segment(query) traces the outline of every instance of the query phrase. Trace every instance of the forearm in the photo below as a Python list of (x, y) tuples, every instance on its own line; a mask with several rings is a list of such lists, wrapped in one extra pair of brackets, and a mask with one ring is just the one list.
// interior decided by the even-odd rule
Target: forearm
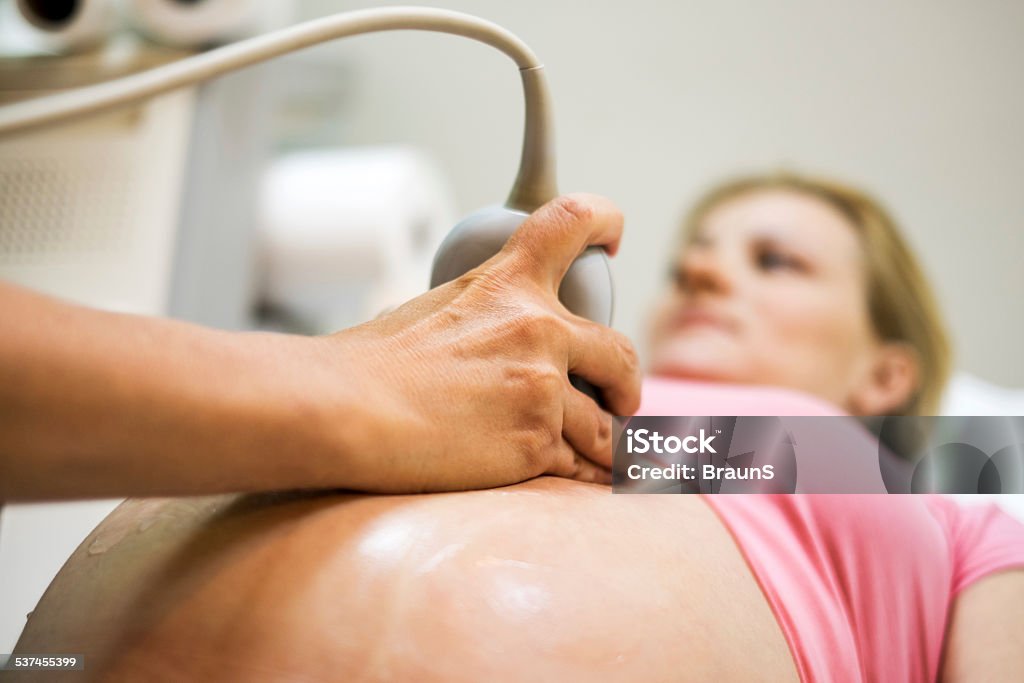
[[(317, 342), (278, 335), (242, 334), (212, 330), (174, 321), (102, 312), (71, 305), (0, 283), (0, 458), (0, 498), (21, 499), (199, 493), (344, 484), (329, 465), (343, 456), (342, 430), (327, 426), (327, 406), (315, 406), (305, 395), (300, 362), (289, 363), (290, 350)], [(335, 391), (332, 414), (352, 416), (343, 394)], [(348, 423), (349, 430), (359, 430), (359, 424)]]
[(1020, 680), (1024, 672), (1024, 601), (1024, 570), (1015, 569), (991, 574), (965, 589), (957, 598), (951, 611), (940, 680), (946, 683)]
[[(503, 486), (547, 473), (587, 481), (610, 481), (612, 414), (629, 415), (640, 405), (640, 370), (633, 345), (622, 334), (568, 312), (556, 299), (562, 276), (587, 245), (603, 245), (614, 254), (621, 234), (622, 216), (609, 201), (586, 194), (554, 199), (525, 220), (498, 254), (463, 276), (428, 291), (378, 319), (325, 338), (218, 332), (176, 322), (98, 312), (65, 304), (0, 283), (0, 499), (116, 495), (184, 494), (295, 488), (351, 488), (364, 491), (403, 493)], [(607, 411), (571, 385), (571, 374), (600, 389)]]

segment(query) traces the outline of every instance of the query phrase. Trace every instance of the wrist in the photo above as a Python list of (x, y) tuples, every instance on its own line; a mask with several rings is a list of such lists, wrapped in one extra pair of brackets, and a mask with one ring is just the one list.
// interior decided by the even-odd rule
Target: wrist
[(326, 337), (306, 337), (276, 334), (246, 333), (247, 368), (258, 368), (261, 376), (253, 384), (243, 402), (246, 423), (260, 434), (263, 479), (259, 488), (369, 488), (375, 474), (372, 459), (382, 429), (376, 383), (365, 381), (359, 370), (358, 339), (347, 331)]

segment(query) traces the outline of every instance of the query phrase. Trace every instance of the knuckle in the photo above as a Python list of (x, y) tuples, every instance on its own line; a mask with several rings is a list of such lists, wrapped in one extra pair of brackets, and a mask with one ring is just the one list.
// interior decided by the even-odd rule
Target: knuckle
[(561, 405), (561, 400), (569, 380), (566, 375), (552, 367), (548, 367), (536, 378), (539, 397), (546, 413), (553, 410)]
[(545, 309), (534, 313), (530, 325), (539, 339), (549, 343), (564, 339), (568, 336), (570, 324), (565, 320), (552, 312)]
[(604, 454), (605, 449), (610, 446), (611, 427), (609, 421), (601, 410), (597, 409), (591, 411), (588, 420), (588, 437), (586, 441), (586, 447), (581, 449), (592, 459), (597, 459)]
[(530, 477), (538, 476), (546, 472), (550, 467), (553, 454), (561, 437), (560, 431), (552, 427), (550, 422), (536, 422), (530, 427), (520, 431), (517, 446), (518, 456)]
[(592, 323), (594, 329), (598, 330), (600, 335), (598, 338), (602, 339), (612, 351), (615, 359), (619, 364), (623, 372), (631, 375), (639, 373), (640, 362), (638, 354), (631, 340), (624, 334), (616, 330), (602, 326), (596, 323)]
[(514, 363), (506, 366), (503, 371), (505, 384), (512, 393), (512, 399), (518, 405), (523, 406), (523, 414), (530, 418), (549, 422), (554, 411), (558, 408), (566, 380), (553, 368), (541, 364), (529, 363)]
[[(506, 363), (502, 368), (502, 375), (505, 386), (515, 394), (523, 393), (529, 390), (532, 385), (536, 371), (532, 365), (528, 363), (516, 362)], [(517, 394), (513, 398), (520, 398)]]
[(585, 334), (582, 338), (590, 343), (605, 345), (611, 350), (612, 359), (619, 363), (621, 372), (631, 375), (638, 375), (640, 371), (640, 361), (638, 353), (633, 343), (625, 334), (595, 322), (577, 317), (578, 324), (582, 325)]
[(506, 316), (498, 322), (500, 328), (499, 335), (508, 343), (518, 346), (532, 347), (538, 339), (538, 328), (532, 324), (532, 316), (521, 313), (516, 314), (512, 313)]
[(543, 472), (546, 466), (542, 450), (538, 446), (535, 438), (532, 438), (531, 432), (525, 432), (520, 435), (514, 447), (517, 458), (522, 465), (526, 477), (533, 477), (538, 475)]
[(520, 344), (531, 350), (539, 350), (557, 342), (566, 336), (567, 323), (563, 320), (549, 311), (527, 308), (505, 316), (500, 323), (502, 336), (514, 343)]
[(610, 338), (610, 343), (613, 347), (617, 358), (618, 369), (611, 396), (612, 404), (615, 414), (631, 415), (640, 407), (642, 376), (639, 356), (631, 341), (620, 333), (614, 331)]
[(614, 338), (625, 368), (632, 376), (639, 372), (639, 356), (632, 342), (623, 334), (616, 332)]
[(511, 446), (531, 477), (536, 476), (548, 470), (562, 438), (561, 416), (562, 412), (562, 392), (565, 381), (555, 369), (543, 365), (522, 363), (508, 366), (504, 374), (509, 387), (511, 403), (519, 408)]
[(569, 223), (584, 224), (592, 220), (594, 216), (594, 208), (580, 196), (571, 194), (558, 197), (553, 203), (553, 209)]
[(553, 461), (547, 470), (550, 474), (563, 477), (573, 478), (578, 469), (578, 462), (576, 454), (570, 449), (565, 449), (557, 454)]
[(547, 367), (540, 373), (536, 379), (538, 406), (543, 406), (543, 410), (546, 416), (561, 406), (564, 393), (568, 384), (568, 376), (552, 367)]
[(600, 411), (596, 412), (596, 423), (594, 432), (595, 436), (595, 444), (598, 449), (603, 449), (610, 446), (612, 431), (611, 417)]

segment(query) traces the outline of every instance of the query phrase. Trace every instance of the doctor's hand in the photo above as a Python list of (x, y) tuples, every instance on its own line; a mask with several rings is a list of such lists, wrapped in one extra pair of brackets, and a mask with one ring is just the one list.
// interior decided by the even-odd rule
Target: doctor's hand
[(500, 253), (466, 275), (434, 289), (370, 323), (316, 340), (322, 351), (323, 377), (335, 386), (334, 392), (349, 395), (340, 405), (358, 403), (358, 413), (338, 416), (339, 426), (362, 433), (365, 441), (349, 446), (345, 466), (354, 488), (379, 491), (423, 491), (488, 487), (509, 484), (547, 473), (587, 481), (610, 482), (612, 416), (569, 383), (570, 372), (599, 387), (612, 414), (631, 415), (639, 406), (640, 378), (636, 353), (626, 336), (571, 313), (557, 300), (560, 281), (575, 258), (589, 245), (604, 245), (611, 255), (617, 250), (623, 226), (622, 215), (608, 199), (583, 194), (560, 197), (539, 209), (520, 226)]
[(325, 337), (221, 331), (172, 320), (102, 311), (71, 304), (0, 282), (0, 458), (0, 500), (196, 494), (305, 488), (345, 488), (381, 492), (435, 491), (498, 486), (548, 473), (590, 481), (607, 481), (611, 457), (611, 416), (569, 383), (569, 372), (600, 388), (607, 407), (616, 414), (632, 414), (639, 402), (639, 376), (635, 351), (623, 335), (570, 314), (557, 299), (558, 284), (574, 258), (592, 243), (616, 251), (622, 230), (622, 215), (606, 200), (585, 194), (552, 200), (525, 221), (500, 253), (463, 277), (435, 289), (370, 323)]

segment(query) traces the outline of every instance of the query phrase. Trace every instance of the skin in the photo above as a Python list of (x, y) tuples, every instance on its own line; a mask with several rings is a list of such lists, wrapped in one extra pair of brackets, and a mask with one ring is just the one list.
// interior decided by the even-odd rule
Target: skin
[[(734, 197), (712, 208), (672, 265), (670, 283), (659, 299), (650, 326), (651, 371), (657, 374), (714, 381), (777, 385), (799, 389), (831, 401), (853, 415), (883, 415), (904, 404), (920, 380), (913, 352), (901, 344), (881, 341), (873, 331), (867, 305), (864, 257), (854, 226), (824, 201), (792, 190), (765, 189)], [(985, 577), (954, 600), (941, 676), (944, 681), (997, 681), (1018, 679), (1024, 668), (1024, 611), (1005, 607), (1010, 604), (1024, 604), (1024, 572), (1012, 571)]]
[(500, 681), (796, 681), (796, 674), (784, 638), (736, 546), (709, 507), (697, 496), (609, 496), (603, 486), (545, 476), (519, 485), (486, 491), (412, 496), (295, 495), (126, 502), (71, 557), (32, 615), (16, 651), (80, 652), (86, 655), (86, 680), (121, 681)]
[[(87, 655), (86, 680), (493, 681), (797, 681), (794, 660), (761, 591), (728, 531), (700, 496), (612, 496), (599, 485), (543, 477), (512, 486), (480, 492), (410, 496), (377, 496), (303, 493), (125, 502), (83, 543), (48, 589), (24, 631), (16, 652), (81, 652)], [(714, 252), (702, 245), (680, 257), (683, 273), (664, 300), (677, 306), (713, 305), (711, 321), (675, 320), (671, 304), (660, 313), (652, 340), (657, 371), (723, 381), (776, 382), (842, 401), (851, 409), (905, 398), (891, 377), (911, 377), (909, 357), (874, 340), (864, 319), (859, 247), (825, 206), (810, 207), (803, 197), (787, 195), (790, 223), (778, 222), (779, 212), (718, 214)], [(1024, 668), (1024, 612), (1006, 607), (1024, 601), (1024, 572), (992, 574), (964, 591), (953, 604), (941, 674), (944, 681), (1015, 680)], [(817, 252), (814, 276), (763, 270), (749, 263), (748, 227), (770, 219), (830, 246)], [(823, 374), (840, 367), (835, 381), (800, 369), (800, 358)], [(795, 372), (790, 378), (771, 373), (772, 358)], [(722, 215), (746, 215), (747, 222), (725, 221)], [(731, 264), (732, 272), (719, 271), (718, 258)]]
[(1024, 572), (1010, 571), (992, 575), (971, 585), (960, 594), (953, 605), (943, 665), (943, 681), (1006, 681), (1019, 679), (1024, 667), (1024, 619), (1020, 608), (1024, 603)]
[(568, 313), (557, 299), (557, 287), (570, 264), (588, 244), (603, 245), (614, 255), (622, 232), (622, 215), (609, 200), (590, 195), (571, 195), (551, 201), (528, 218), (497, 256), (460, 278), (437, 288), (372, 322), (325, 337), (222, 332), (174, 321), (94, 311), (0, 284), (0, 475), (0, 500), (114, 496), (176, 495), (289, 488), (344, 488), (378, 492), (415, 492), (500, 486), (548, 473), (589, 481), (609, 481), (611, 417), (569, 384), (568, 373), (577, 374), (602, 390), (607, 407), (616, 414), (631, 414), (639, 404), (640, 373), (632, 344), (619, 333)]
[(903, 345), (876, 338), (867, 307), (864, 259), (855, 231), (842, 215), (819, 199), (789, 190), (765, 189), (735, 197), (711, 208), (693, 238), (672, 263), (670, 283), (658, 300), (649, 330), (651, 371), (656, 374), (714, 381), (777, 385), (799, 389), (828, 400), (854, 414), (885, 414), (904, 403), (918, 383), (914, 354)]

